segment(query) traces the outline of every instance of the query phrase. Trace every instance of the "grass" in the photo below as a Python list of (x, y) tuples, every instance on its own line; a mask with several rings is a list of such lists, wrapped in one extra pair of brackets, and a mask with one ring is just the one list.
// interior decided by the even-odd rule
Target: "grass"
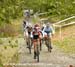
[(18, 50), (18, 42), (15, 42), (14, 39), (12, 40), (7, 41), (9, 40), (5, 40), (9, 43), (7, 43), (0, 45), (0, 59), (2, 63), (9, 63), (12, 59), (12, 58)]
[(60, 41), (61, 40), (54, 41), (54, 44), (61, 50), (66, 53), (73, 54), (75, 53), (75, 37), (67, 37), (69, 38), (64, 38), (64, 39)]
[(1, 46), (0, 49), (1, 50), (2, 48), (2, 53), (0, 50), (0, 52), (2, 55), (0, 58), (2, 61), (2, 63), (9, 63), (7, 62), (11, 61), (11, 59), (17, 50), (17, 48), (12, 48), (9, 46), (3, 47), (5, 46)]
[(3, 42), (0, 38), (0, 44), (3, 44)]
[(75, 30), (75, 25), (73, 25), (66, 27), (62, 28), (62, 36), (63, 40), (60, 40), (59, 35), (59, 31), (56, 31), (55, 38), (56, 40), (54, 42), (55, 45), (62, 51), (69, 54), (75, 54), (75, 32), (74, 28)]
[(3, 64), (0, 63), (0, 67), (3, 67)]

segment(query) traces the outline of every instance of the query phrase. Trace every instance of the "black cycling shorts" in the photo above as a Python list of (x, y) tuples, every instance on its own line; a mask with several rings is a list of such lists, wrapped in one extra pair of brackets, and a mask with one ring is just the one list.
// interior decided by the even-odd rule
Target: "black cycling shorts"
[(39, 35), (33, 35), (33, 39), (38, 39), (39, 37)]
[(32, 33), (28, 31), (29, 36), (30, 34)]

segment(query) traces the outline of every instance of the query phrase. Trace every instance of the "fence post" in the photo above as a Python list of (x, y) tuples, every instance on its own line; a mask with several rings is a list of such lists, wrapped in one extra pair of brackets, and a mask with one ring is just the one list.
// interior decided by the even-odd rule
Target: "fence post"
[(59, 26), (59, 34), (61, 41), (62, 39), (62, 26)]

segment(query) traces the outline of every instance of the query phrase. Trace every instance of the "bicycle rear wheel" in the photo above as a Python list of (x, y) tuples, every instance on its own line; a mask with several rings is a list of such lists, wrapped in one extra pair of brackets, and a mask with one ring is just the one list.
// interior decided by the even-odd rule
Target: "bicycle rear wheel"
[(51, 43), (48, 38), (47, 40), (46, 38), (45, 43), (48, 49), (48, 52), (51, 52)]
[(39, 45), (37, 45), (37, 62), (39, 62)]
[(42, 40), (40, 40), (40, 52), (42, 49)]
[(51, 52), (51, 39), (49, 39), (48, 44), (48, 51)]
[(28, 42), (28, 46), (29, 52), (31, 55), (31, 39), (29, 37)]

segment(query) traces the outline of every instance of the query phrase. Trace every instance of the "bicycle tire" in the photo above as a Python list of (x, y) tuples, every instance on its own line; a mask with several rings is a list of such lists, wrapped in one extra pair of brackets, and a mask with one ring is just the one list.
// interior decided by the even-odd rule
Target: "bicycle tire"
[(48, 51), (51, 52), (51, 45), (50, 47), (51, 44), (49, 38), (48, 41)]
[(31, 40), (32, 39), (28, 38), (28, 46), (29, 52), (31, 55)]
[(51, 49), (49, 39), (46, 39), (45, 41), (46, 47), (47, 45), (48, 52), (51, 52)]
[(37, 62), (39, 62), (39, 47), (37, 43)]

